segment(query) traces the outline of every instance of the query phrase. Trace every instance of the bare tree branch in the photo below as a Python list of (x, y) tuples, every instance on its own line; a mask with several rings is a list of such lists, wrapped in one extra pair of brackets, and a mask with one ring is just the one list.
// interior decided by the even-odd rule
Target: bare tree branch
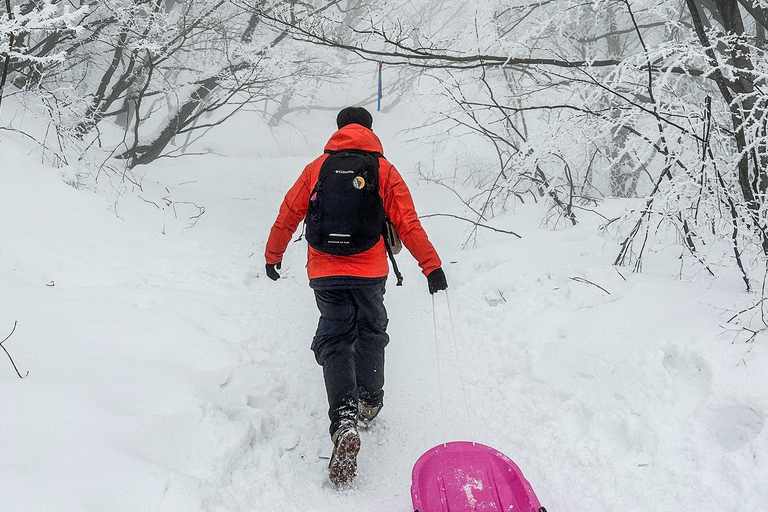
[(498, 229), (463, 217), (451, 214), (436, 213), (438, 214), (432, 214), (422, 215), (418, 218), (443, 217), (448, 217), (453, 218), (471, 223), (476, 227), (480, 227), (492, 230), (498, 232), (506, 234), (514, 235), (518, 238), (522, 238), (520, 235), (512, 231)]

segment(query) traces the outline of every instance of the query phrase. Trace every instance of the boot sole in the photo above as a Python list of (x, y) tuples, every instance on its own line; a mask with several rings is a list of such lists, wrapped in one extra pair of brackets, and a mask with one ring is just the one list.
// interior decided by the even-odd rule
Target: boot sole
[(360, 438), (358, 434), (354, 432), (348, 432), (341, 435), (334, 450), (329, 467), (329, 479), (335, 485), (339, 486), (349, 484), (356, 475), (357, 465), (356, 458), (360, 450), (361, 444)]

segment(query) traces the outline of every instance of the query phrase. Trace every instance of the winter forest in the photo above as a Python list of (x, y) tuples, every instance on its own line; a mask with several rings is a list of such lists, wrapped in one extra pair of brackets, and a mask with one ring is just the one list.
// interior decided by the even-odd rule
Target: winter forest
[[(548, 511), (768, 511), (768, 303), (768, 90), (768, 2), (761, 0), (2, 0), (0, 7), (0, 434), (0, 510), (410, 511), (411, 468), (422, 453), (445, 441), (470, 440), (495, 447), (516, 462)], [(319, 316), (305, 271), (307, 251), (300, 227), (287, 249), (279, 282), (264, 275), (264, 247), (284, 195), (334, 132), (337, 111), (351, 105), (368, 108), (386, 156), (407, 180), (422, 224), (442, 258), (449, 288), (430, 297), (425, 278), (406, 249), (396, 257), (406, 280), (399, 288), (390, 274), (385, 302), (389, 316), (385, 407), (373, 428), (362, 434), (357, 481), (342, 491), (327, 483), (329, 443), (322, 370), (309, 349)]]

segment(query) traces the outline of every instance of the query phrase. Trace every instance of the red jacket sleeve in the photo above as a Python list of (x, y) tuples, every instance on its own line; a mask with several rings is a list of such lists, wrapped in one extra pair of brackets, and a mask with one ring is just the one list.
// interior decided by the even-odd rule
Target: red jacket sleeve
[(387, 217), (393, 224), (404, 245), (419, 263), (423, 273), (427, 275), (441, 266), (441, 260), (420, 223), (410, 192), (402, 177), (392, 164), (381, 158), (380, 165), (380, 187)]
[(314, 162), (306, 167), (296, 182), (286, 195), (280, 208), (278, 216), (271, 230), (266, 246), (265, 256), (267, 264), (275, 264), (282, 261), (283, 255), (292, 236), (301, 221), (305, 218), (310, 194), (311, 178), (311, 168)]

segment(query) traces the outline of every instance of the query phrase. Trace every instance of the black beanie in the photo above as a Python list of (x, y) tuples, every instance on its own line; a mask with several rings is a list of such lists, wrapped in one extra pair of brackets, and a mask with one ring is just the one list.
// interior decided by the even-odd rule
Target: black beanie
[(340, 129), (349, 124), (358, 124), (370, 129), (372, 129), (373, 118), (369, 112), (363, 107), (346, 107), (339, 112), (337, 116), (337, 127)]

